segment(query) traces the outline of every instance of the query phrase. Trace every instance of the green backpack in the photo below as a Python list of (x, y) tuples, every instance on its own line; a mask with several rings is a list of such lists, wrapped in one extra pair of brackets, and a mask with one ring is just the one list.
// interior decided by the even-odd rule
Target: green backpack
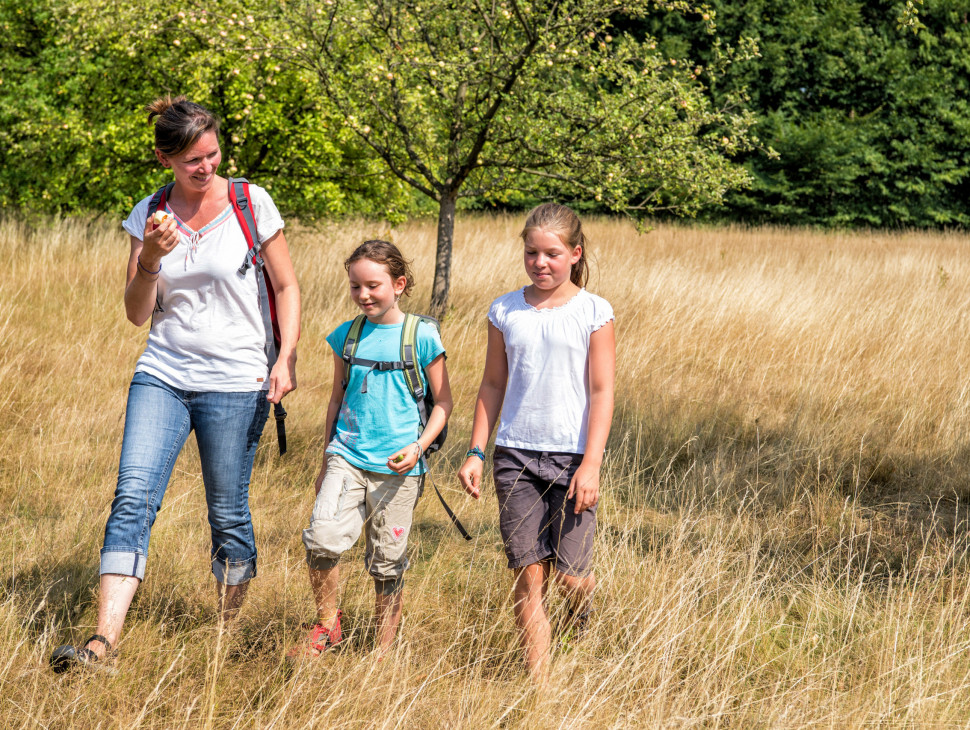
[[(372, 370), (385, 371), (402, 370), (409, 391), (416, 403), (422, 428), (426, 427), (429, 416), (434, 406), (433, 395), (426, 382), (426, 377), (417, 360), (417, 330), (421, 321), (430, 323), (440, 334), (440, 326), (437, 320), (428, 316), (406, 313), (401, 335), (400, 350), (400, 359), (396, 361), (375, 361), (356, 357), (356, 352), (366, 318), (363, 314), (356, 316), (345, 338), (342, 353), (342, 359), (346, 364), (341, 387), (346, 391), (350, 376), (350, 368), (355, 365)], [(426, 454), (437, 452), (444, 444), (447, 434), (447, 424), (430, 446), (425, 450)], [(367, 386), (365, 374), (361, 392), (366, 393)]]
[[(422, 428), (426, 427), (429, 416), (434, 406), (433, 394), (426, 381), (426, 376), (418, 362), (416, 350), (418, 325), (423, 321), (432, 325), (440, 333), (440, 323), (430, 316), (406, 313), (401, 335), (400, 350), (400, 359), (396, 361), (377, 361), (355, 357), (366, 318), (363, 314), (357, 316), (352, 323), (345, 338), (342, 350), (342, 359), (346, 364), (341, 388), (346, 392), (350, 376), (350, 367), (357, 366), (367, 368), (360, 391), (367, 393), (367, 375), (372, 370), (385, 371), (402, 370), (410, 392), (416, 403)], [(444, 499), (432, 480), (432, 485), (446, 512), (466, 541), (472, 539)], [(439, 451), (445, 442), (447, 434), (447, 423), (434, 441), (425, 451), (425, 455)], [(336, 430), (335, 418), (330, 437), (332, 439)]]

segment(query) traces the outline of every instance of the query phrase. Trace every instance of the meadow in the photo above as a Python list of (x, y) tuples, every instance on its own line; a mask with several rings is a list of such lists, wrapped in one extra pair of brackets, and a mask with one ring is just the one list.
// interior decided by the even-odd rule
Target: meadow
[[(600, 588), (592, 631), (581, 641), (557, 640), (549, 685), (538, 690), (528, 683), (517, 648), (494, 493), (475, 503), (460, 491), (454, 473), (464, 451), (484, 356), (486, 306), (496, 296), (525, 283), (517, 235), (520, 217), (464, 217), (457, 222), (451, 309), (443, 327), (456, 406), (445, 451), (433, 462), (433, 478), (475, 538), (462, 542), (428, 487), (416, 515), (402, 629), (392, 654), (379, 663), (373, 653), (372, 588), (357, 547), (342, 565), (345, 643), (341, 650), (289, 672), (282, 658), (313, 615), (300, 534), (309, 517), (332, 376), (325, 335), (353, 313), (341, 261), (364, 237), (388, 236), (414, 258), (419, 286), (408, 308), (421, 311), (428, 300), (434, 244), (432, 221), (389, 228), (365, 221), (287, 230), (305, 305), (296, 391), (287, 398), (290, 453), (278, 458), (273, 428), (267, 427), (254, 470), (251, 499), (259, 551), (259, 573), (237, 626), (225, 632), (217, 621), (199, 462), (192, 439), (178, 463), (154, 529), (148, 572), (129, 615), (114, 673), (51, 674), (46, 661), (54, 645), (83, 640), (94, 630), (99, 545), (113, 493), (128, 382), (147, 333), (125, 321), (121, 295), (128, 242), (116, 222), (0, 223), (0, 498), (0, 726), (60, 728), (292, 728), (965, 727), (970, 721), (970, 563), (966, 504), (970, 496), (970, 240), (963, 234), (824, 233), (790, 229), (703, 228), (660, 225), (643, 236), (623, 220), (591, 219), (592, 290), (612, 301), (617, 316), (617, 410), (604, 468), (596, 562)], [(550, 609), (558, 622), (565, 606), (550, 593)]]

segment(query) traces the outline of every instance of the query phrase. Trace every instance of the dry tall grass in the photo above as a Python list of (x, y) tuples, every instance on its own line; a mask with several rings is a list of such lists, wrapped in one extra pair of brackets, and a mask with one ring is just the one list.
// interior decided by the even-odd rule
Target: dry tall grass
[(372, 657), (371, 586), (355, 550), (343, 570), (346, 647), (291, 676), (281, 659), (312, 612), (299, 533), (309, 516), (330, 380), (325, 334), (353, 313), (340, 261), (365, 235), (388, 234), (417, 260), (417, 307), (428, 299), (434, 226), (416, 223), (389, 232), (363, 222), (288, 233), (305, 298), (298, 391), (288, 398), (291, 454), (279, 461), (269, 427), (254, 470), (252, 502), (260, 553), (259, 574), (236, 632), (222, 635), (216, 623), (200, 475), (192, 443), (178, 464), (155, 529), (148, 573), (127, 623), (116, 674), (53, 676), (45, 662), (54, 644), (87, 638), (94, 624), (98, 550), (114, 487), (126, 387), (146, 334), (124, 320), (120, 291), (127, 244), (115, 225), (63, 223), (34, 229), (10, 222), (0, 225), (0, 412), (0, 724), (4, 727), (636, 727), (965, 726), (970, 720), (970, 570), (965, 512), (970, 418), (970, 262), (965, 235), (837, 235), (778, 230), (660, 228), (640, 238), (625, 222), (591, 221), (595, 272), (589, 287), (614, 303), (618, 333), (618, 407), (605, 472), (597, 561), (601, 589), (594, 630), (584, 642), (557, 647), (550, 687), (532, 691), (519, 664), (493, 496), (474, 504), (458, 493), (453, 473), (468, 431), (484, 353), (484, 313), (491, 298), (523, 283), (515, 218), (465, 218), (458, 225), (452, 310), (444, 329), (457, 405), (448, 450), (433, 473), (477, 538), (467, 545), (458, 538), (432, 495), (423, 499), (417, 515), (403, 629), (394, 653), (380, 664)]

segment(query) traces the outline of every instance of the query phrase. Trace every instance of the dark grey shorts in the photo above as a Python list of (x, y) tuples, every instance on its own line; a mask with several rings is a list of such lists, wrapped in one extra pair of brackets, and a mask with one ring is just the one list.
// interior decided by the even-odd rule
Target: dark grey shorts
[(596, 506), (577, 515), (573, 513), (576, 500), (566, 498), (570, 481), (582, 461), (582, 454), (525, 450), (496, 446), (493, 459), (493, 473), (500, 510), (500, 527), (509, 568), (513, 569), (550, 559), (559, 572), (575, 576), (584, 576), (589, 572), (592, 560), (596, 515)]

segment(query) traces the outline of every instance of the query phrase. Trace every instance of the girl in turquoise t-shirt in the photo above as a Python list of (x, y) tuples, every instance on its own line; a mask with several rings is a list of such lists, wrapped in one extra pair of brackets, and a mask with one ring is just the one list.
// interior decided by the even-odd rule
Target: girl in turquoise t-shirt
[[(345, 322), (327, 337), (334, 356), (334, 379), (326, 420), (327, 433), (332, 434), (315, 486), (316, 496), (310, 526), (302, 533), (318, 620), (307, 639), (288, 653), (291, 658), (317, 656), (341, 641), (340, 612), (337, 608), (340, 555), (353, 545), (366, 526), (366, 567), (374, 579), (378, 650), (384, 653), (392, 644), (401, 617), (403, 574), (407, 567), (406, 547), (414, 509), (423, 488), (425, 465), (422, 455), (443, 429), (453, 408), (443, 347), (435, 327), (423, 322), (417, 326), (416, 356), (435, 401), (424, 428), (403, 371), (356, 364), (349, 369), (342, 356), (352, 321)], [(405, 314), (398, 306), (400, 295), (408, 295), (414, 283), (410, 269), (397, 247), (385, 241), (366, 241), (344, 262), (349, 276), (351, 297), (366, 317), (354, 358), (378, 363), (399, 361)]]

